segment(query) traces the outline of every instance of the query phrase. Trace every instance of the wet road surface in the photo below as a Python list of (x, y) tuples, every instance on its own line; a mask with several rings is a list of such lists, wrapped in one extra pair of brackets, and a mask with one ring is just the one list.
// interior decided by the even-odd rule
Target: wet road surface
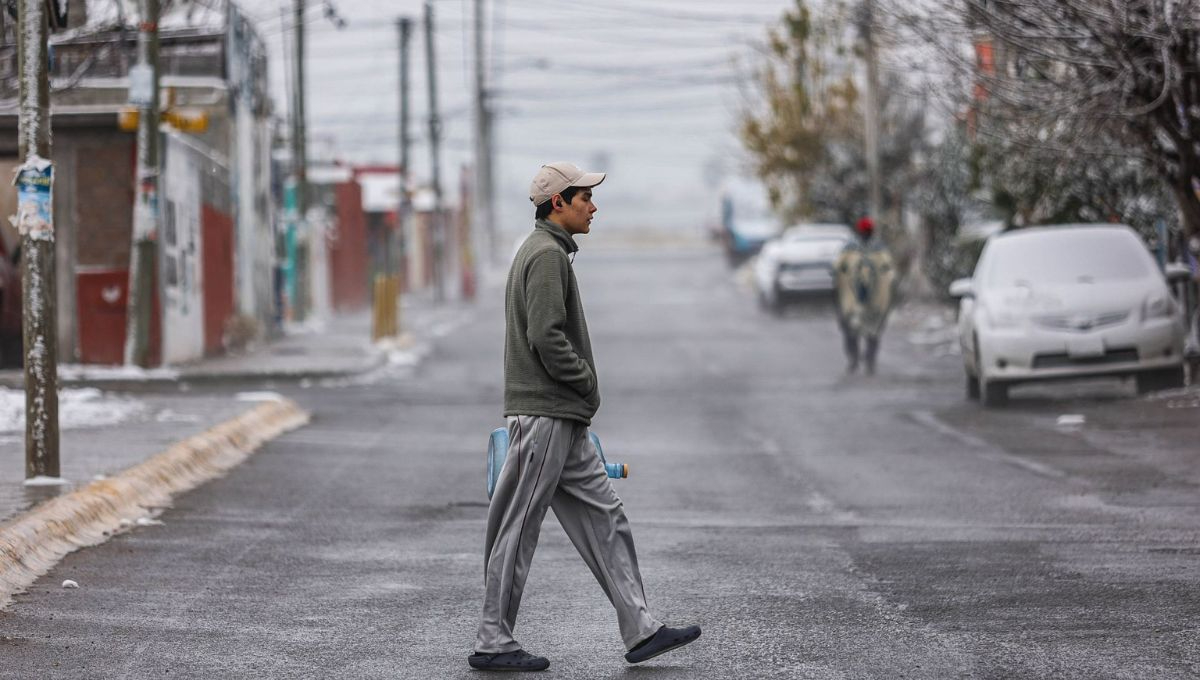
[[(1200, 675), (1200, 399), (1195, 393), (1140, 400), (1123, 384), (1017, 390), (1008, 408), (986, 412), (964, 399), (959, 359), (905, 341), (912, 328), (899, 319), (885, 339), (879, 376), (845, 376), (833, 316), (812, 304), (779, 318), (764, 314), (717, 254), (706, 250), (589, 251), (586, 244), (575, 261), (598, 362), (603, 405), (594, 426), (610, 459), (631, 464), (632, 478), (615, 483), (631, 520), (651, 606), (660, 619), (704, 626), (700, 642), (637, 668), (625, 665), (613, 611), (551, 514), (544, 527), (516, 632), (527, 649), (551, 658), (550, 678), (1182, 678)], [(501, 424), (502, 295), (494, 288), (418, 368), (392, 368), (365, 379), (285, 391), (314, 412), (314, 423), (273, 442), (229, 475), (179, 499), (160, 526), (141, 528), (71, 556), (0, 616), (1, 677), (208, 678), (473, 678), (466, 664), (480, 607), (485, 506), (484, 450), (487, 431)], [(1084, 415), (1082, 427), (1057, 426), (1061, 414)], [(66, 577), (81, 583), (77, 591), (57, 587)]]

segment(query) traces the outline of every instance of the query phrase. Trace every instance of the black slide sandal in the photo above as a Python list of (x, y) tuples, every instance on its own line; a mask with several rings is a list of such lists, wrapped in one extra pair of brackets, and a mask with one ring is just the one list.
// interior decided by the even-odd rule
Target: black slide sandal
[(478, 670), (518, 672), (539, 671), (546, 670), (550, 665), (548, 659), (532, 655), (519, 649), (511, 652), (495, 654), (488, 654), (474, 653), (468, 657), (468, 662), (471, 667)]
[(663, 626), (650, 638), (640, 643), (624, 655), (628, 663), (640, 663), (693, 642), (701, 636), (701, 630), (699, 626), (690, 626), (682, 628), (670, 628)]

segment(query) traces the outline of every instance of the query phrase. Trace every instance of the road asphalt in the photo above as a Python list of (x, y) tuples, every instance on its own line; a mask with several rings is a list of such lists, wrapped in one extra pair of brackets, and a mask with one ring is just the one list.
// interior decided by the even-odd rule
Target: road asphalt
[[(925, 331), (914, 320), (898, 319), (885, 339), (878, 376), (845, 375), (833, 317), (813, 303), (776, 318), (763, 312), (716, 252), (702, 249), (588, 250), (586, 241), (575, 262), (596, 354), (603, 404), (594, 425), (610, 460), (631, 464), (631, 478), (616, 482), (632, 524), (651, 608), (667, 623), (703, 625), (699, 642), (638, 667), (626, 665), (611, 607), (555, 521), (548, 516), (522, 606), (517, 635), (528, 650), (551, 658), (550, 678), (1187, 678), (1200, 676), (1200, 448), (1197, 444), (1200, 392), (1139, 398), (1123, 383), (1018, 389), (1009, 407), (988, 412), (964, 399), (959, 358), (908, 339)], [(66, 559), (0, 615), (0, 678), (480, 678), (467, 665), (481, 603), (486, 433), (502, 423), (502, 317), (500, 290), (486, 288), (472, 314), (459, 316), (419, 364), (393, 364), (352, 379), (276, 387), (313, 414), (312, 424), (274, 440), (229, 475), (181, 497), (156, 526), (140, 527)], [(208, 383), (188, 393), (210, 398), (226, 388)]]

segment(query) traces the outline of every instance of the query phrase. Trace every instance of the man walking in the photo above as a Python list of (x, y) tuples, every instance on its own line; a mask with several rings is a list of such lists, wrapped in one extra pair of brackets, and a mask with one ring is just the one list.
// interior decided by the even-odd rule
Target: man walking
[(862, 357), (867, 374), (874, 374), (880, 338), (891, 306), (895, 274), (892, 258), (886, 247), (874, 234), (874, 224), (870, 217), (863, 217), (857, 224), (858, 239), (847, 243), (835, 264), (835, 274), (838, 318), (848, 362), (846, 372), (855, 373)]
[(702, 634), (697, 625), (678, 629), (666, 627), (649, 614), (629, 524), (587, 432), (600, 401), (592, 350), (572, 264), (577, 247), (573, 236), (588, 233), (595, 211), (591, 190), (605, 179), (604, 173), (585, 173), (570, 163), (558, 162), (543, 166), (533, 179), (529, 197), (536, 207), (536, 225), (513, 259), (506, 286), (505, 399), (510, 447), (490, 504), (485, 547), (485, 593), (482, 619), (469, 665), (480, 670), (533, 671), (549, 668), (548, 659), (527, 653), (512, 636), (523, 589), (545, 514), (550, 507), (616, 610), (628, 662), (637, 663), (692, 642)]

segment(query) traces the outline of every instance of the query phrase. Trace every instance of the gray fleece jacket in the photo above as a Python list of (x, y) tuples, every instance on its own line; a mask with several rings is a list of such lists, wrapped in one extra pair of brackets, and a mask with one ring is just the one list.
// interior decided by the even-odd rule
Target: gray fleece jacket
[(539, 415), (574, 420), (589, 425), (601, 402), (588, 331), (575, 277), (568, 256), (579, 248), (563, 228), (548, 220), (537, 220), (533, 231), (518, 250), (509, 273), (506, 288), (505, 392), (504, 415)]

